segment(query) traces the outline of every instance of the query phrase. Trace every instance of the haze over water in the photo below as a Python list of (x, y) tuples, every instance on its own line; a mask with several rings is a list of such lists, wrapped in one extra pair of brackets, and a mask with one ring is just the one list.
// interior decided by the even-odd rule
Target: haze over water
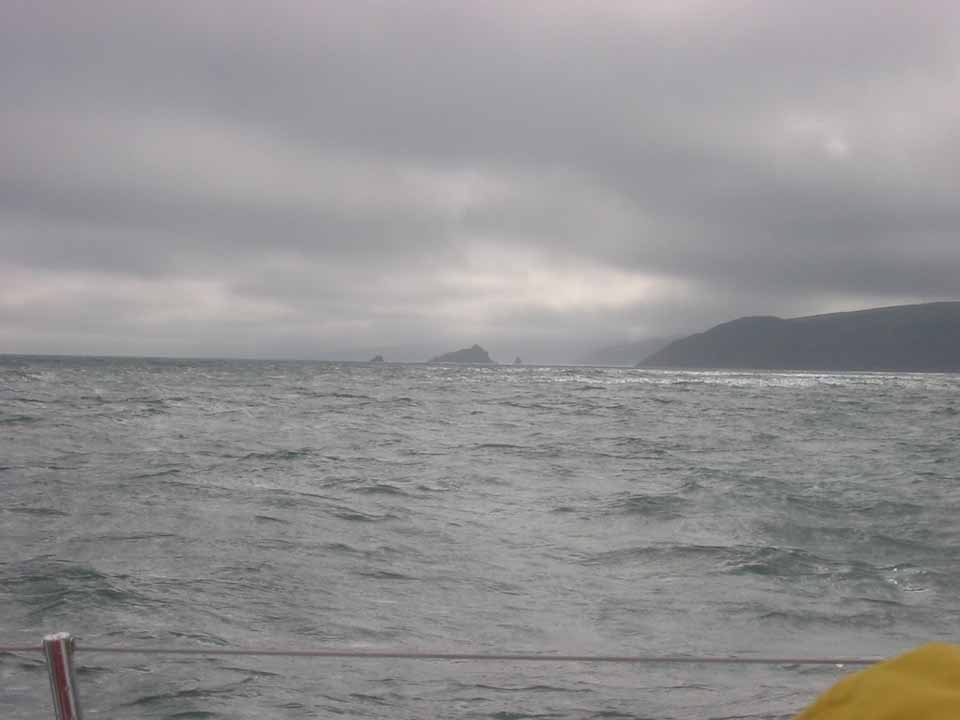
[[(0, 642), (36, 642), (46, 631), (69, 630), (88, 643), (125, 645), (410, 648), (452, 651), (550, 651), (588, 654), (889, 655), (929, 640), (956, 640), (960, 629), (957, 503), (960, 499), (960, 375), (685, 372), (549, 367), (460, 367), (5, 357), (0, 365)], [(375, 718), (787, 718), (801, 709), (846, 670), (790, 667), (673, 667), (257, 659), (201, 659), (81, 655), (79, 683), (87, 717), (164, 718), (356, 717)], [(0, 655), (0, 713), (7, 718), (47, 718), (50, 714), (46, 673), (36, 657)]]

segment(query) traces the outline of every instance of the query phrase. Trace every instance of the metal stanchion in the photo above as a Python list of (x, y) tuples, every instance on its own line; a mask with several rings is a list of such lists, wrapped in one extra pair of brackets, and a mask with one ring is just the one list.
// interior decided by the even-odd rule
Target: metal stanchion
[(43, 646), (51, 687), (54, 708), (57, 720), (83, 720), (79, 704), (73, 662), (74, 640), (69, 633), (56, 633), (44, 637)]

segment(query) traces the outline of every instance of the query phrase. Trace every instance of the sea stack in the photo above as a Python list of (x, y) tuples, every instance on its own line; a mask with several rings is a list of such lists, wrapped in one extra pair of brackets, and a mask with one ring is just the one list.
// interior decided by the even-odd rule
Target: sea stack
[(443, 354), (435, 357), (430, 360), (431, 363), (481, 364), (486, 365), (492, 365), (497, 364), (481, 346), (475, 344), (469, 348), (466, 348)]

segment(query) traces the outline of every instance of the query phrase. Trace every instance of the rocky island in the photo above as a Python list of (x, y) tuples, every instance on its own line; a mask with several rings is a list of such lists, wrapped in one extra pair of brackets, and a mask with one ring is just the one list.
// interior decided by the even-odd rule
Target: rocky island
[(428, 361), (434, 363), (482, 364), (492, 365), (496, 363), (481, 346), (475, 344), (471, 347), (462, 349), (437, 356)]
[(642, 361), (641, 367), (792, 370), (960, 372), (960, 302), (934, 302), (784, 319), (772, 316), (743, 317), (676, 341)]

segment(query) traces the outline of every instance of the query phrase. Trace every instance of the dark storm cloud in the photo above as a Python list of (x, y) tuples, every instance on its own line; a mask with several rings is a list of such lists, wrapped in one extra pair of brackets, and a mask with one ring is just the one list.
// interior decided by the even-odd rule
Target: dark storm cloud
[(347, 347), (484, 341), (508, 353), (534, 351), (564, 360), (592, 341), (694, 329), (741, 313), (799, 313), (960, 295), (960, 191), (954, 166), (960, 149), (960, 7), (948, 2), (438, 3), (142, 3), (93, 1), (8, 4), (0, 35), (0, 231), (0, 343), (9, 350), (151, 351), (264, 354), (315, 352)]

